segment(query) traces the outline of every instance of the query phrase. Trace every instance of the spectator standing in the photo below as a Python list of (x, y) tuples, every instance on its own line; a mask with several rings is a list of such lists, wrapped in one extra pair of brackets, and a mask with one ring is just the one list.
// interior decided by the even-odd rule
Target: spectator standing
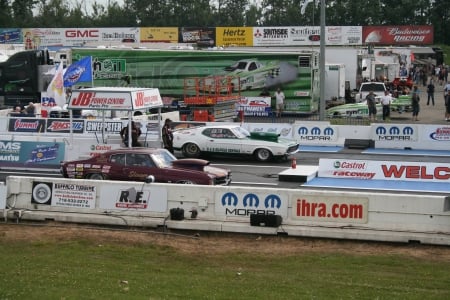
[(285, 95), (281, 90), (279, 87), (275, 93), (276, 105), (276, 116), (279, 117), (280, 117), (284, 109), (284, 105)]
[(376, 112), (377, 114), (376, 106), (376, 100), (375, 95), (373, 90), (369, 92), (369, 93), (366, 97), (366, 101), (368, 108), (369, 117), (370, 121), (375, 121), (376, 119)]
[[(142, 145), (141, 144), (138, 140), (138, 139), (141, 134), (141, 130), (136, 125), (134, 121), (132, 121), (131, 124), (131, 135), (132, 147), (139, 147)], [(123, 127), (120, 133), (121, 138), (126, 147), (128, 147), (129, 141), (129, 129), (128, 124), (127, 126)]]
[(433, 106), (435, 105), (435, 101), (434, 97), (435, 87), (432, 79), (431, 79), (427, 87), (427, 105), (430, 105), (430, 99)]
[(166, 149), (173, 154), (174, 153), (173, 144), (173, 135), (171, 125), (172, 121), (170, 119), (166, 119), (164, 123), (164, 125), (162, 129), (162, 135), (163, 145), (165, 149)]
[(420, 99), (418, 87), (417, 85), (414, 85), (412, 93), (411, 103), (412, 109), (412, 116), (413, 116), (412, 120), (415, 121), (420, 121), (418, 120), (418, 116), (420, 109), (420, 104), (419, 106)]
[(389, 91), (385, 91), (385, 94), (381, 97), (382, 111), (382, 117), (384, 121), (389, 121), (390, 115), (390, 106), (392, 102), (392, 97)]
[(34, 102), (29, 102), (28, 107), (27, 105), (25, 109), (24, 108), (24, 112), (25, 112), (27, 116), (34, 117), (35, 115), (35, 111), (36, 109), (33, 103)]
[(447, 95), (445, 97), (445, 121), (450, 121), (450, 89), (448, 92), (447, 90)]

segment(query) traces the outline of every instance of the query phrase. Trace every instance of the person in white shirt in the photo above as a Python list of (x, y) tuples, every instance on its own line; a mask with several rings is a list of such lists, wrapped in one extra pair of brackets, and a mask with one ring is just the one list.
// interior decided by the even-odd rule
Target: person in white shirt
[(381, 97), (382, 113), (382, 117), (384, 121), (389, 120), (390, 114), (390, 105), (392, 102), (392, 97), (389, 91), (386, 90), (384, 95)]
[(282, 112), (284, 108), (284, 104), (285, 96), (283, 92), (282, 92), (280, 88), (279, 87), (275, 93), (276, 105), (276, 116), (279, 117), (280, 117)]

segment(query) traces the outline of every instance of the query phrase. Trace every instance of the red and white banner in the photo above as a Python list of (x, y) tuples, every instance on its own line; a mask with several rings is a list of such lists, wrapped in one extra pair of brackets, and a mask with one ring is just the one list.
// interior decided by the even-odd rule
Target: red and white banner
[(432, 182), (450, 183), (450, 164), (439, 163), (419, 162), (378, 161), (358, 160), (340, 159), (320, 159), (319, 166), (318, 177), (355, 179), (378, 180), (394, 180), (409, 181)]
[(403, 26), (363, 26), (362, 39), (363, 44), (388, 45), (420, 45), (433, 44), (434, 40), (434, 31), (433, 26), (423, 25), (424, 26), (414, 25), (407, 25)]

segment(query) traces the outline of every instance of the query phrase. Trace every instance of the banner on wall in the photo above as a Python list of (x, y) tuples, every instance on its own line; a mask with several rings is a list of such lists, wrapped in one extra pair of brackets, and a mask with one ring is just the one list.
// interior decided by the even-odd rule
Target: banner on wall
[(100, 189), (100, 193), (101, 195), (98, 208), (112, 210), (123, 210), (127, 211), (132, 210), (138, 211), (167, 212), (167, 189), (162, 187), (146, 187), (138, 188), (123, 184), (118, 183), (117, 185), (111, 186), (105, 186)]
[(96, 194), (96, 187), (91, 185), (81, 184), (54, 183), (50, 182), (33, 181), (31, 203), (36, 204), (47, 205), (71, 208), (86, 208), (90, 209), (95, 208)]
[(141, 43), (178, 43), (178, 27), (141, 27), (139, 35)]
[(364, 44), (387, 45), (416, 45), (433, 44), (434, 40), (434, 31), (433, 26), (425, 25), (406, 25), (402, 26), (364, 26), (362, 36), (363, 42)]
[(253, 27), (216, 27), (216, 40), (217, 38), (216, 45), (219, 46), (253, 46)]
[(0, 162), (3, 167), (13, 167), (36, 168), (57, 168), (64, 159), (65, 150), (64, 143), (40, 142), (13, 141), (9, 140), (0, 140)]
[(131, 27), (124, 27), (122, 28), (26, 28), (22, 30), (23, 39), (26, 45), (26, 49), (35, 49), (41, 47), (79, 47), (91, 44), (99, 44), (122, 43), (139, 42), (139, 28)]
[[(253, 27), (253, 46), (320, 46), (321, 33), (320, 26), (289, 26), (285, 27)], [(362, 45), (362, 26), (328, 26), (325, 30), (325, 44), (331, 46), (331, 45), (335, 46)]]
[(0, 29), (0, 44), (4, 44), (21, 43), (22, 41), (22, 32), (20, 28), (2, 28), (4, 29)]

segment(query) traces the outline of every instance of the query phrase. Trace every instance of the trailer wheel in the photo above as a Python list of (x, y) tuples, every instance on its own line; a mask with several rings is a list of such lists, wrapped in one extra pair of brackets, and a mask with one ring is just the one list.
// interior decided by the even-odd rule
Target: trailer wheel
[(198, 158), (200, 155), (200, 149), (196, 144), (192, 143), (188, 143), (184, 145), (182, 149), (182, 152), (185, 157), (192, 158)]

